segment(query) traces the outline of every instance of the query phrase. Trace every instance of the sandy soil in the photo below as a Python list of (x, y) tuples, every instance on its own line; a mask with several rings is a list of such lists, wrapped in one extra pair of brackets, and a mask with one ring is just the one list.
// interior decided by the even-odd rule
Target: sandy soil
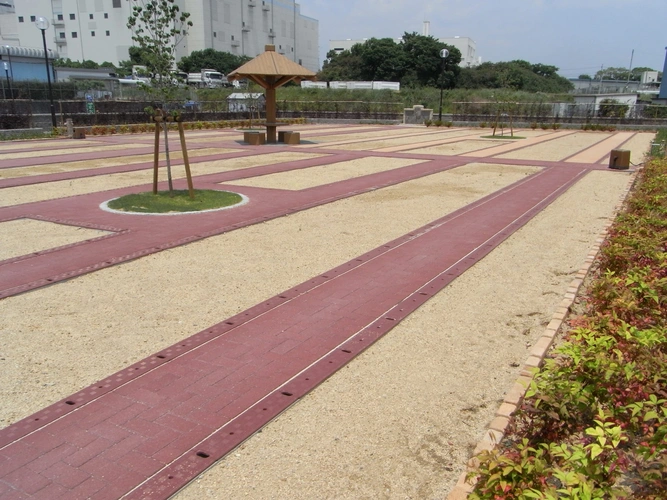
[[(35, 147), (33, 142), (27, 141), (19, 143), (12, 141), (11, 141), (0, 144), (0, 154), (4, 151), (10, 151), (31, 150)], [(57, 147), (71, 147), (75, 149), (79, 146), (83, 146), (81, 140), (66, 139), (57, 141)], [(103, 145), (104, 143), (92, 139), (85, 142), (85, 146)]]
[[(178, 494), (178, 499), (203, 498), (443, 498), (455, 483), (471, 451), (515, 379), (531, 345), (541, 332), (631, 179), (627, 172), (605, 170), (591, 172), (506, 242), (390, 332), (385, 337)], [(480, 162), (336, 202), (159, 253), (0, 301), (0, 425), (4, 427), (134, 362), (303, 281), (535, 172), (536, 168), (488, 164)], [(134, 173), (3, 190), (2, 205), (150, 182), (147, 172)], [(197, 174), (319, 156), (307, 154), (279, 153), (203, 164)], [(574, 147), (564, 138), (559, 147), (540, 151), (540, 159), (562, 159), (563, 151), (585, 147), (585, 141)], [(412, 127), (370, 134), (370, 139), (410, 133)], [(290, 189), (290, 176), (280, 175), (283, 188)], [(51, 241), (46, 227), (39, 238)], [(303, 182), (295, 171), (293, 183)], [(600, 139), (609, 135), (585, 134)]]
[[(646, 153), (649, 152), (651, 144), (654, 140), (655, 134), (651, 133), (639, 133), (633, 137), (625, 144), (621, 145), (619, 149), (631, 150), (631, 156), (630, 160), (633, 165), (639, 165), (644, 162)], [(599, 162), (602, 164), (609, 164), (609, 156), (607, 156)]]
[[(494, 140), (492, 141), (479, 139), (481, 140), (469, 140), (425, 148), (419, 150), (420, 153), (429, 154), (454, 155), (464, 154), (469, 152), (478, 150), (501, 144), (509, 144), (511, 141), (504, 141)], [(514, 144), (516, 141), (512, 141)]]
[[(22, 186), (4, 189), (0, 202), (0, 206), (8, 206), (14, 204), (48, 200), (52, 199), (137, 185), (144, 185), (152, 182), (152, 167), (144, 170), (77, 179), (59, 181), (41, 184)], [(212, 161), (193, 164), (191, 169), (193, 176), (277, 163), (317, 157), (323, 155), (300, 153), (276, 153), (257, 156)], [(185, 172), (182, 165), (173, 166), (172, 175), (174, 179), (185, 178)], [(159, 181), (166, 181), (166, 168), (160, 168)]]
[(441, 133), (434, 133), (434, 130), (429, 133), (418, 133), (414, 132), (410, 135), (394, 138), (384, 138), (381, 140), (371, 140), (365, 139), (361, 142), (355, 143), (357, 141), (351, 143), (345, 142), (339, 145), (327, 146), (332, 149), (355, 150), (361, 150), (376, 149), (402, 145), (413, 144), (420, 142), (440, 140), (449, 140), (457, 137), (469, 135), (471, 131), (467, 129), (458, 129), (450, 130), (446, 129)]
[(594, 134), (578, 132), (562, 138), (556, 139), (498, 156), (501, 158), (516, 159), (547, 158), (554, 160), (560, 160), (576, 153), (582, 149), (593, 145), (606, 137), (601, 134)]
[(4, 222), (0, 222), (0, 260), (8, 259), (69, 244), (86, 240), (109, 234), (108, 232), (80, 227), (70, 226), (31, 219), (19, 219)]
[[(75, 161), (23, 167), (0, 169), (0, 179), (22, 177), (72, 171), (105, 167), (123, 165), (127, 165), (153, 161), (153, 153), (145, 155), (125, 156), (109, 158)], [(188, 158), (190, 159), (213, 154), (222, 154), (240, 151), (237, 149), (205, 148), (188, 150)], [(174, 160), (182, 159), (182, 152), (178, 149), (174, 151), (170, 151), (170, 158)], [(164, 153), (160, 153), (160, 161), (165, 158)]]
[[(40, 150), (28, 152), (14, 152), (2, 153), (2, 158), (7, 159), (31, 158), (50, 157), (60, 155), (70, 154), (72, 151), (65, 149), (60, 150), (56, 149), (51, 150)], [(145, 144), (128, 144), (106, 145), (76, 148), (76, 153), (82, 153), (95, 152), (103, 150), (124, 150), (132, 148), (145, 147)]]
[[(394, 129), (366, 132), (356, 132), (352, 131), (348, 134), (320, 135), (309, 135), (309, 140), (313, 140), (319, 143), (325, 144), (330, 143), (341, 143), (347, 141), (354, 141), (360, 139), (375, 139), (379, 138), (383, 139), (390, 138), (394, 136), (402, 136), (416, 133), (413, 129), (398, 128)], [(417, 128), (417, 133), (426, 133), (426, 132)], [(317, 147), (314, 145), (310, 147)]]
[(322, 185), (407, 166), (422, 163), (422, 161), (406, 159), (369, 157), (330, 164), (325, 167), (319, 166), (302, 169), (292, 172), (285, 172), (225, 183), (226, 184), (290, 190), (299, 190)]

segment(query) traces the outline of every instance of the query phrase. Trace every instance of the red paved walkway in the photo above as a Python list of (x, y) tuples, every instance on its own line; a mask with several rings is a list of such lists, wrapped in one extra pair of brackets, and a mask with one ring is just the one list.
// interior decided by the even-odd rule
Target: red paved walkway
[(334, 372), (486, 254), (576, 181), (586, 170), (582, 168), (548, 168), (543, 171), (297, 287), (144, 360), (0, 432), (0, 495), (4, 498), (150, 498), (166, 498)]

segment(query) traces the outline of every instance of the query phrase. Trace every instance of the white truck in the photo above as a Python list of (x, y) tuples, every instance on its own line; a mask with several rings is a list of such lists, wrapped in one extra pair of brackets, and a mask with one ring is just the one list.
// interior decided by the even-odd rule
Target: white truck
[(187, 84), (200, 88), (217, 88), (229, 86), (227, 79), (224, 74), (213, 69), (203, 69), (198, 73), (188, 73), (187, 78)]

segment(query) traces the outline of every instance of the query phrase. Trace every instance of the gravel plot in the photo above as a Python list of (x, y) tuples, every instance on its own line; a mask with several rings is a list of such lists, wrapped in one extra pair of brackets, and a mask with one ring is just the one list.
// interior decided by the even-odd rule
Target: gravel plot
[[(656, 134), (650, 133), (638, 133), (625, 144), (621, 145), (619, 149), (631, 150), (631, 164), (638, 165), (645, 161), (645, 156), (650, 150), (651, 143), (652, 143)], [(609, 160), (609, 155), (600, 161), (601, 164), (608, 164)]]
[[(2, 159), (34, 158), (49, 157), (61, 155), (70, 154), (72, 150), (62, 149), (47, 149), (28, 152), (16, 152), (2, 153)], [(108, 145), (76, 148), (76, 153), (85, 153), (102, 151), (121, 150), (147, 146), (144, 144), (128, 144)]]
[[(343, 200), (159, 253), (0, 301), (0, 329), (4, 341), (0, 348), (0, 393), (3, 404), (0, 408), (0, 423), (3, 427), (136, 361), (302, 282), (444, 215), (535, 171), (531, 168), (477, 164), (429, 176)], [(34, 345), (43, 345), (48, 338), (49, 350), (35, 350)]]
[[(16, 204), (47, 200), (137, 185), (146, 185), (152, 182), (152, 167), (147, 169), (131, 172), (104, 175), (86, 178), (58, 181), (47, 183), (7, 188), (3, 190), (3, 196), (0, 200), (0, 206), (8, 206)], [(231, 170), (318, 157), (323, 155), (300, 153), (276, 153), (257, 156), (219, 160), (192, 164), (191, 171), (194, 176)], [(174, 165), (172, 169), (172, 178), (177, 179), (185, 177), (185, 171), (182, 165)], [(166, 168), (160, 168), (160, 181), (166, 181)]]
[(0, 261), (56, 247), (86, 240), (109, 234), (105, 231), (59, 224), (31, 219), (19, 219), (4, 222), (0, 222)]
[[(144, 155), (138, 155), (130, 157), (126, 156), (121, 156), (113, 158), (106, 158), (90, 160), (84, 160), (23, 167), (0, 169), (0, 179), (23, 177), (81, 170), (114, 166), (134, 164), (153, 161), (153, 153)], [(188, 155), (189, 159), (215, 154), (222, 154), (240, 151), (236, 149), (206, 148), (189, 150)], [(175, 160), (182, 159), (182, 152), (178, 149), (174, 151), (170, 151), (170, 159)], [(164, 159), (164, 155), (162, 152), (160, 159)]]
[[(7, 141), (0, 144), (0, 154), (4, 151), (33, 150), (35, 146), (33, 141), (28, 140), (21, 142)], [(75, 147), (81, 146), (82, 144), (81, 140), (65, 139), (56, 141), (59, 148), (65, 148), (69, 146)], [(89, 146), (99, 145), (103, 145), (104, 143), (93, 140), (88, 140), (85, 144)]]
[[(380, 138), (382, 139), (389, 138), (396, 135), (403, 135), (416, 132), (427, 133), (422, 130), (417, 129), (416, 131), (413, 129), (397, 128), (394, 130), (385, 130), (369, 132), (356, 132), (352, 131), (348, 134), (322, 135), (318, 135), (316, 134), (308, 136), (309, 140), (313, 140), (319, 143), (336, 143), (348, 141), (354, 141), (360, 139), (367, 139)], [(312, 145), (309, 147), (317, 147), (317, 145)]]
[(403, 322), (373, 346), (176, 495), (179, 500), (210, 498), (302, 499), (321, 498), (443, 498), (453, 488), (474, 446), (484, 433), (506, 391), (515, 380), (532, 342), (538, 338), (626, 187), (629, 177), (605, 172), (592, 172), (530, 223)]
[(589, 133), (583, 132), (578, 132), (565, 137), (559, 138), (522, 149), (497, 156), (500, 158), (518, 159), (547, 158), (553, 160), (560, 160), (578, 152), (583, 149), (599, 142), (603, 139), (610, 136), (610, 134)]
[(457, 129), (453, 130), (446, 130), (441, 133), (425, 133), (415, 134), (404, 137), (391, 138), (375, 141), (371, 140), (358, 143), (329, 146), (331, 149), (354, 150), (359, 150), (376, 149), (409, 144), (414, 144), (421, 141), (431, 141), (453, 139), (460, 136), (466, 136), (472, 132), (468, 129)]
[(469, 140), (425, 148), (419, 150), (420, 153), (429, 154), (455, 155), (464, 154), (486, 148), (503, 144), (515, 143), (519, 140), (511, 141), (507, 140), (503, 141), (494, 139), (495, 140)]
[(330, 164), (326, 166), (317, 166), (290, 172), (284, 172), (230, 182), (224, 184), (293, 190), (299, 190), (380, 172), (416, 164), (423, 163), (423, 161), (406, 159), (369, 157)]

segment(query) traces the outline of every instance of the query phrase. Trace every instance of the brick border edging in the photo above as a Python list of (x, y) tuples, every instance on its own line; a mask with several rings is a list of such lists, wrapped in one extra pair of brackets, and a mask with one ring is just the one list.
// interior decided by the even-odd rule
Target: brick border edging
[[(474, 490), (475, 482), (471, 483), (466, 480), (467, 474), (475, 468), (478, 463), (476, 457), (483, 451), (492, 451), (503, 438), (511, 416), (521, 404), (535, 372), (535, 368), (540, 368), (557, 335), (569, 314), (572, 305), (583, 283), (599, 254), (602, 245), (606, 239), (610, 228), (613, 224), (613, 220), (605, 224), (604, 229), (595, 241), (584, 262), (567, 289), (560, 304), (556, 309), (543, 334), (533, 346), (519, 376), (504, 397), (503, 403), (499, 407), (484, 436), (477, 444), (470, 459), (467, 463), (466, 469), (460, 476), (456, 484), (447, 496), (445, 500), (460, 500), (467, 499), (469, 494)], [(623, 208), (628, 195), (634, 186), (638, 171), (635, 170), (630, 177), (628, 183), (612, 213), (614, 220)]]

